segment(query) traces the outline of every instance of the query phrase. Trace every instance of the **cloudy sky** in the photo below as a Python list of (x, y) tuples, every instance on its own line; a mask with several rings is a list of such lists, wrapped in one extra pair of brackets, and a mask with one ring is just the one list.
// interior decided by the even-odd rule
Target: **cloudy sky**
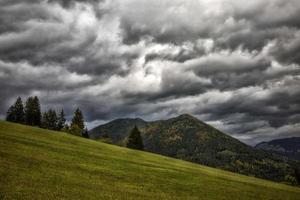
[(83, 110), (88, 126), (92, 127), (118, 117), (141, 117), (147, 120), (165, 119), (184, 113), (189, 113), (215, 126), (229, 134), (249, 144), (254, 144), (260, 141), (300, 135), (300, 0), (253, 0), (249, 1), (231, 0), (161, 0), (157, 1), (139, 0), (31, 0), (24, 1), (12, 0), (0, 0), (0, 117), (4, 118), (8, 107), (19, 96), (25, 98), (30, 95), (38, 95), (44, 110), (51, 107), (58, 109), (64, 108), (70, 116), (77, 105)]

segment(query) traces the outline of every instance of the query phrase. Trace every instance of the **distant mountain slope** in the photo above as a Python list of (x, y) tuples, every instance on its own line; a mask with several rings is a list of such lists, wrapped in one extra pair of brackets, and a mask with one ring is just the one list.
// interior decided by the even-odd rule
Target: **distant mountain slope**
[(90, 131), (92, 138), (98, 139), (105, 135), (112, 138), (113, 144), (124, 145), (130, 130), (134, 127), (135, 123), (139, 127), (144, 142), (145, 150), (148, 151), (181, 159), (224, 169), (244, 174), (268, 179), (278, 181), (296, 182), (295, 169), (299, 167), (299, 163), (288, 160), (254, 148), (246, 145), (238, 140), (227, 135), (205, 123), (190, 115), (185, 114), (178, 117), (166, 120), (162, 120), (151, 122), (146, 122), (140, 119), (125, 119), (115, 120), (107, 124), (99, 126)]
[(123, 140), (127, 137), (129, 132), (136, 126), (140, 129), (145, 127), (147, 124), (147, 122), (141, 119), (137, 118), (133, 119), (117, 119), (112, 121), (108, 123), (97, 127), (89, 131), (90, 138), (92, 139), (96, 139), (109, 136), (109, 137), (114, 144), (122, 145), (124, 142)]
[(180, 160), (140, 151), (133, 150), (90, 140), (64, 133), (0, 121), (0, 199), (80, 199), (149, 200), (153, 199), (170, 200), (204, 199), (215, 200), (269, 200), (280, 199), (298, 200), (300, 195), (300, 188), (240, 175)]
[(261, 149), (272, 152), (289, 157), (289, 158), (294, 159), (300, 160), (300, 137), (294, 137), (290, 138), (278, 139), (267, 142), (262, 142), (256, 145), (255, 148), (260, 149)]

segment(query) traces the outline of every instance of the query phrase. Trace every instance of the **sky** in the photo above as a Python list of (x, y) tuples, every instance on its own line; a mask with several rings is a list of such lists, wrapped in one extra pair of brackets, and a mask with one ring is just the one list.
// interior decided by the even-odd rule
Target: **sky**
[(185, 113), (189, 113), (240, 140), (251, 145), (276, 138), (300, 136), (300, 0), (253, 0), (249, 1), (231, 0), (163, 0), (156, 1), (140, 0), (31, 0), (24, 1), (12, 0), (0, 0), (0, 116), (4, 119), (8, 107), (20, 96), (25, 100), (28, 96), (37, 95), (40, 99), (43, 110), (54, 108), (58, 110), (64, 107), (69, 119), (77, 106), (82, 110), (87, 124), (90, 128), (116, 118), (138, 117), (148, 120), (166, 119)]

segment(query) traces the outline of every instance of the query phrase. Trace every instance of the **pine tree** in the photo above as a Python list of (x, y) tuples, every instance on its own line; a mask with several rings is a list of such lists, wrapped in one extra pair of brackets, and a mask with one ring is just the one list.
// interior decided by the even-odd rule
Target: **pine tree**
[(299, 185), (300, 183), (300, 169), (298, 168), (296, 168), (295, 171), (295, 176), (298, 183)]
[(16, 101), (13, 106), (10, 107), (7, 112), (6, 120), (9, 121), (19, 123), (24, 123), (25, 121), (25, 116), (24, 109), (21, 97), (18, 97)]
[(135, 149), (142, 150), (144, 149), (143, 142), (141, 137), (140, 132), (136, 126), (135, 126), (130, 133), (128, 138), (127, 145), (125, 145), (129, 148)]
[(43, 113), (41, 127), (47, 129), (49, 128), (49, 118), (48, 111)]
[(34, 108), (33, 97), (29, 97), (26, 102), (25, 109), (25, 121), (27, 125), (29, 125), (33, 126), (34, 124)]
[(82, 133), (82, 137), (87, 138), (89, 138), (88, 129), (86, 127), (85, 129)]
[(57, 118), (56, 111), (52, 109), (51, 108), (48, 112), (48, 121), (49, 119), (48, 124), (48, 129), (53, 130), (57, 130)]
[(68, 124), (63, 125), (65, 126), (60, 130), (62, 132), (69, 133), (69, 129), (70, 129)]
[(25, 121), (25, 116), (24, 109), (21, 97), (18, 97), (14, 105), (15, 118), (15, 122), (20, 123), (22, 123), (22, 125)]
[(59, 113), (57, 126), (57, 130), (59, 131), (63, 129), (65, 125), (66, 120), (65, 117), (64, 110), (62, 109), (60, 113)]
[(79, 108), (77, 108), (74, 113), (73, 120), (72, 118), (71, 126), (76, 124), (78, 127), (79, 128), (83, 131), (84, 127), (84, 121), (82, 113)]
[(10, 107), (7, 112), (6, 117), (6, 121), (15, 122), (16, 122), (16, 119), (15, 110), (14, 106), (10, 106)]
[(39, 100), (37, 96), (35, 96), (33, 100), (35, 113), (34, 116), (34, 125), (37, 126), (41, 126), (41, 109)]
[(36, 126), (41, 126), (41, 110), (39, 100), (37, 96), (33, 97), (29, 97), (26, 102), (25, 111), (25, 121), (27, 125)]
[(49, 111), (43, 113), (42, 122), (41, 124), (42, 128), (48, 129), (51, 130), (58, 130), (58, 120), (55, 110), (51, 109), (47, 110)]
[(73, 135), (80, 136), (82, 136), (82, 129), (80, 128), (79, 127), (77, 124), (72, 124), (71, 127), (70, 127), (68, 132)]

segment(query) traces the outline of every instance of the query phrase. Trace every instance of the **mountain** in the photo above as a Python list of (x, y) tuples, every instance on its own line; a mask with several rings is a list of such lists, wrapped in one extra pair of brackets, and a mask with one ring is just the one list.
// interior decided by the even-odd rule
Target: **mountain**
[(148, 123), (148, 122), (138, 118), (134, 118), (136, 119), (117, 119), (112, 121), (108, 123), (97, 127), (89, 131), (89, 135), (91, 139), (94, 139), (105, 138), (109, 137), (111, 143), (119, 145), (124, 146), (126, 141), (125, 140), (128, 135), (129, 132), (136, 126), (140, 129), (146, 127)]
[(278, 139), (267, 142), (262, 142), (256, 145), (255, 148), (264, 150), (268, 151), (285, 156), (286, 156), (291, 159), (293, 159), (300, 160), (300, 137), (292, 137), (290, 138)]
[(146, 152), (133, 150), (75, 136), (66, 133), (47, 130), (34, 127), (0, 121), (0, 199), (114, 199), (119, 200), (126, 199), (130, 200), (137, 199), (145, 200), (156, 199), (172, 200), (201, 199), (226, 200), (254, 200), (268, 200), (281, 199), (298, 200), (300, 195), (300, 188), (245, 176), (176, 159)]
[(296, 172), (299, 167), (299, 163), (295, 161), (291, 161), (279, 156), (275, 156), (270, 153), (256, 149), (245, 144), (236, 139), (229, 136), (209, 125), (188, 114), (184, 114), (177, 117), (166, 120), (162, 120), (151, 122), (147, 122), (141, 119), (119, 119), (97, 127), (90, 131), (90, 136), (94, 139), (111, 138), (111, 143), (124, 146), (130, 130), (136, 125), (140, 129), (144, 144), (145, 150), (151, 152), (193, 162), (223, 169), (248, 175), (283, 182), (292, 182), (296, 183)]

